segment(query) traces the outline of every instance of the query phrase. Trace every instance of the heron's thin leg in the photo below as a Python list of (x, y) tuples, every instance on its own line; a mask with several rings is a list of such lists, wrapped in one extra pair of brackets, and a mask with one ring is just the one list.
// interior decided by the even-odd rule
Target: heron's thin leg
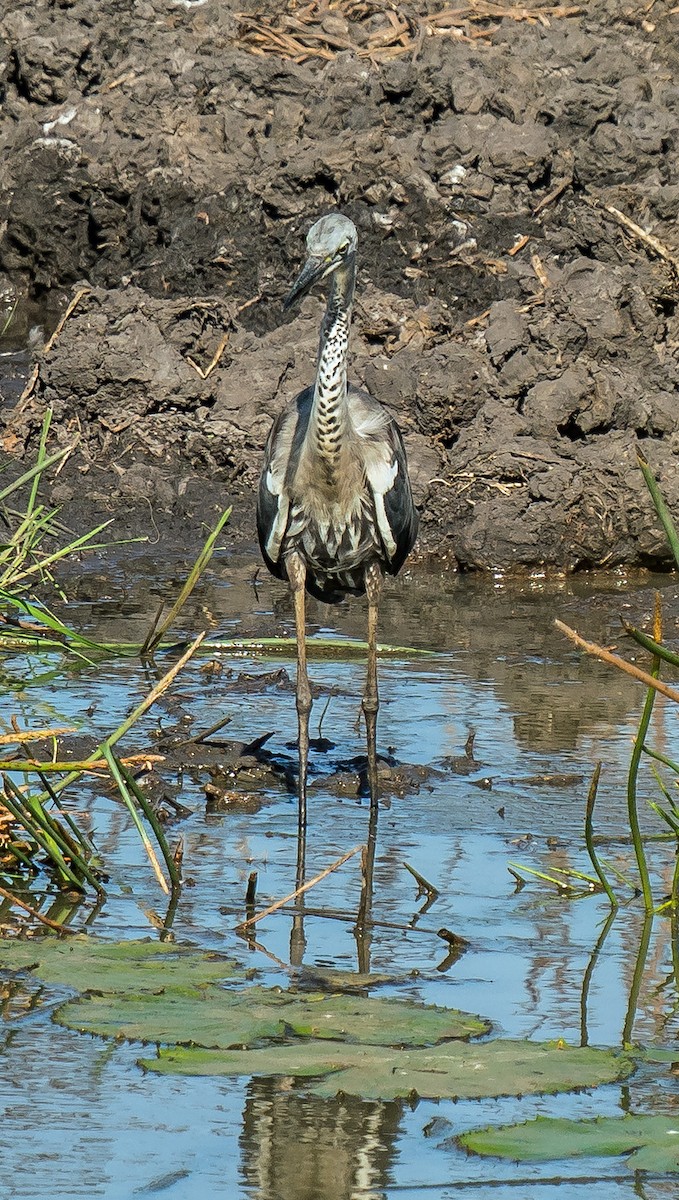
[(371, 958), (373, 882), (377, 834), (378, 812), (378, 804), (371, 804), (367, 842), (363, 850), (361, 864), (362, 875), (361, 892), (356, 924), (354, 930), (357, 946), (358, 968), (359, 973), (366, 974), (370, 972)]
[(298, 845), (297, 886), (304, 882), (307, 810), (306, 809), (307, 775), (309, 744), (309, 717), (312, 702), (307, 670), (305, 632), (305, 587), (306, 569), (303, 559), (296, 553), (288, 558), (286, 563), (288, 576), (293, 593), (296, 629), (297, 654), (296, 701), (298, 717), (299, 772), (298, 787), (299, 806), (298, 813)]
[(378, 798), (376, 735), (377, 717), (379, 706), (377, 671), (377, 630), (378, 608), (382, 579), (381, 571), (377, 564), (371, 564), (366, 571), (366, 590), (368, 601), (368, 657), (366, 683), (362, 704), (366, 725), (368, 774), (371, 808), (377, 806)]

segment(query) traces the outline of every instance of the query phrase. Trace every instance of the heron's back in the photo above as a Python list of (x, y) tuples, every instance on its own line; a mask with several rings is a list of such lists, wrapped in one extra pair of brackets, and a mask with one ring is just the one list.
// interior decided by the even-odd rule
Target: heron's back
[(302, 555), (307, 568), (307, 589), (319, 599), (337, 603), (347, 593), (360, 594), (365, 591), (365, 568), (377, 561), (384, 570), (395, 575), (415, 542), (418, 520), (411, 493), (403, 444), (397, 425), (382, 406), (366, 393), (350, 387), (347, 393), (346, 422), (331, 459), (324, 455), (313, 420), (314, 388), (305, 389), (275, 422), (267, 446), (260, 484), (257, 516), (260, 543), (267, 566), (279, 577), (285, 577), (285, 557), (294, 551)]

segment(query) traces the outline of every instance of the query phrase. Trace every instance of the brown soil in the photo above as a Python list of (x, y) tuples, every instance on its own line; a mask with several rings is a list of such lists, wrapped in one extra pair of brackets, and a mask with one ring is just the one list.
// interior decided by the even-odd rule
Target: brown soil
[[(315, 217), (337, 205), (354, 219), (360, 235), (359, 290), (353, 329), (353, 377), (392, 409), (404, 430), (423, 519), (422, 548), (440, 551), (465, 567), (654, 563), (666, 553), (635, 462), (640, 449), (656, 471), (671, 507), (679, 511), (678, 295), (679, 119), (679, 24), (674, 1), (601, 0), (556, 8), (530, 1), (519, 9), (471, 0), (454, 28), (436, 3), (359, 0), (279, 6), (273, 30), (256, 17), (261, 2), (223, 0), (28, 0), (18, 8), (5, 3), (0, 154), (0, 263), (8, 294), (34, 306), (57, 296), (63, 309), (84, 281), (88, 287), (48, 352), (38, 355), (39, 373), (28, 396), (7, 388), (0, 435), (10, 456), (30, 459), (44, 408), (53, 406), (53, 444), (81, 440), (51, 491), (72, 518), (77, 505), (119, 514), (126, 529), (155, 524), (190, 543), (197, 523), (233, 501), (237, 536), (253, 537), (253, 491), (267, 427), (287, 396), (311, 381), (321, 303), (314, 297), (290, 318), (279, 303), (301, 262), (304, 232)], [(29, 322), (21, 304), (2, 341), (11, 350)]]

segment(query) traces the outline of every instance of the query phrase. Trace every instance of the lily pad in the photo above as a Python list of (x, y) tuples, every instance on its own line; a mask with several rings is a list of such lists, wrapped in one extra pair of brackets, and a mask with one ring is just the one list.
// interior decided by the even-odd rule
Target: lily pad
[(143, 940), (106, 943), (80, 935), (67, 939), (48, 936), (29, 940), (12, 939), (0, 941), (0, 971), (31, 971), (34, 976), (48, 983), (66, 985), (80, 992), (94, 991), (122, 993), (129, 992), (156, 992), (166, 987), (196, 989), (214, 981), (244, 976), (241, 968), (231, 960), (174, 943)]
[(57, 1012), (57, 1020), (68, 1027), (105, 1036), (122, 1037), (133, 1040), (227, 1048), (235, 1046), (251, 1046), (288, 1037), (349, 1042), (383, 1046), (430, 1046), (446, 1039), (475, 1037), (488, 1031), (488, 1022), (458, 1011), (399, 1000), (362, 998), (346, 995), (300, 994), (256, 987), (231, 992), (215, 987), (205, 988), (199, 1002), (168, 985), (161, 996), (149, 993), (94, 996), (65, 1004)]
[(388, 1100), (403, 1097), (470, 1099), (568, 1091), (613, 1082), (627, 1077), (634, 1069), (634, 1059), (619, 1052), (541, 1043), (497, 1040), (476, 1045), (448, 1042), (434, 1049), (387, 1049), (341, 1043), (302, 1042), (253, 1050), (212, 1051), (180, 1048), (161, 1050), (157, 1058), (140, 1060), (146, 1070), (167, 1074), (190, 1075), (283, 1075), (293, 1077), (315, 1077), (304, 1085), (304, 1090), (326, 1098), (342, 1092), (367, 1098)]
[(627, 1165), (633, 1170), (644, 1170), (659, 1173), (679, 1173), (679, 1121), (677, 1115), (628, 1115), (621, 1118), (605, 1117), (581, 1121), (539, 1117), (523, 1124), (472, 1131), (459, 1137), (457, 1142), (465, 1148), (479, 1154), (534, 1162), (575, 1157), (627, 1156)]

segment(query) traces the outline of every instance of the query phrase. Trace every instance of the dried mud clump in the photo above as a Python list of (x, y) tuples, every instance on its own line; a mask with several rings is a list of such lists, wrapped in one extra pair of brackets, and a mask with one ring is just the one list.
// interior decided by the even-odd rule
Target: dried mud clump
[(252, 536), (251, 496), (267, 426), (288, 395), (311, 380), (321, 302), (310, 298), (291, 321), (279, 304), (300, 260), (306, 228), (317, 215), (339, 205), (358, 224), (361, 254), (351, 376), (391, 408), (404, 429), (423, 521), (422, 545), (470, 568), (658, 563), (666, 553), (636, 466), (638, 450), (652, 463), (670, 506), (678, 511), (679, 197), (679, 30), (671, 3), (659, 0), (648, 10), (613, 0), (582, 4), (508, 6), (477, 0), (453, 10), (435, 4), (353, 0), (267, 9), (256, 3), (95, 0), (31, 0), (1, 19), (3, 123), (0, 127), (0, 266), (8, 291), (41, 302), (55, 293), (79, 301), (39, 363), (20, 402), (5, 404), (0, 432), (6, 452), (29, 455), (44, 407), (54, 407), (54, 438), (80, 442), (55, 487), (55, 496), (147, 518), (149, 505), (175, 527), (235, 499), (238, 535)]

